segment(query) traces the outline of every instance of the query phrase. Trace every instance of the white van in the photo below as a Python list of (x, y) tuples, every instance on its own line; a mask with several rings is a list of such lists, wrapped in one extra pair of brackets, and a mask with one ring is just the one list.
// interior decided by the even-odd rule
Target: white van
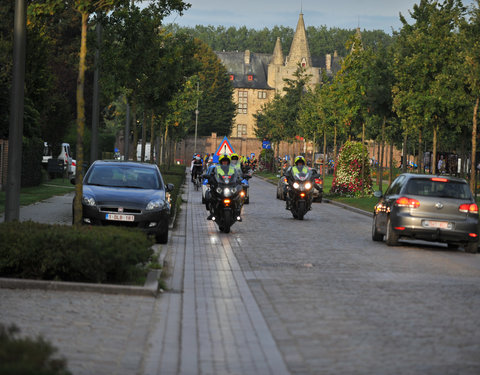
[[(63, 161), (68, 174), (69, 175), (74, 174), (74, 168), (72, 156), (70, 147), (69, 143), (61, 143), (61, 149), (60, 153), (57, 158), (58, 159)], [(42, 162), (45, 167), (45, 169), (48, 164), (48, 160), (52, 158), (52, 153), (50, 145), (46, 142), (44, 142), (44, 150)]]

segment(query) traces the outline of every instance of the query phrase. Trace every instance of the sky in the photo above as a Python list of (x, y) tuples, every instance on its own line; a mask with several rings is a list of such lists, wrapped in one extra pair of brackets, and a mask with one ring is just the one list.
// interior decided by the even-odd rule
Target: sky
[[(413, 9), (413, 5), (421, 0), (277, 0), (184, 0), (192, 5), (182, 16), (175, 14), (165, 19), (163, 23), (176, 23), (182, 26), (211, 25), (228, 27), (232, 26), (239, 27), (243, 26), (256, 29), (271, 28), (275, 25), (296, 28), (299, 13), (303, 12), (306, 27), (311, 26), (317, 27), (326, 25), (328, 29), (334, 27), (349, 29), (354, 29), (358, 27), (362, 30), (382, 30), (391, 35), (392, 30), (398, 31), (401, 27), (398, 13), (402, 13), (410, 21), (409, 11)], [(473, 0), (464, 0), (465, 5), (471, 4)]]

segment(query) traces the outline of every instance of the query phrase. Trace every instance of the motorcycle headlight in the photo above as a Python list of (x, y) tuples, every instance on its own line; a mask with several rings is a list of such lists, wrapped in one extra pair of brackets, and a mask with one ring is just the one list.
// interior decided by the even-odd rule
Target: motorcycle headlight
[(226, 197), (230, 197), (232, 194), (232, 190), (229, 188), (225, 188), (223, 191), (223, 195)]
[(297, 189), (300, 187), (299, 183), (298, 182), (294, 182), (293, 185), (294, 188)]
[(308, 181), (305, 185), (305, 189), (308, 190), (312, 188), (312, 184), (309, 182)]
[(163, 202), (159, 200), (152, 200), (147, 204), (146, 209), (148, 211), (149, 211), (162, 208), (163, 206)]
[(87, 196), (84, 195), (82, 198), (82, 203), (87, 206), (92, 206), (92, 207), (96, 205), (95, 199), (93, 197)]

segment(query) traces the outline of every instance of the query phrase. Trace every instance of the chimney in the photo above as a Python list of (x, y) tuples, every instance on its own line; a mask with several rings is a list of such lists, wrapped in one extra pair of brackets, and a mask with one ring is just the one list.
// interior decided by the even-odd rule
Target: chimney
[(331, 54), (326, 54), (326, 69), (327, 71), (331, 71), (331, 63), (332, 58)]
[(250, 51), (248, 50), (245, 51), (244, 60), (245, 64), (249, 65), (250, 63)]

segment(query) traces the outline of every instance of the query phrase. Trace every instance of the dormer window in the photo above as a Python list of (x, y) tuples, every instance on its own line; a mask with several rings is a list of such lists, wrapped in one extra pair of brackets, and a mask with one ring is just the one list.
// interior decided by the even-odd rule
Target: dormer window
[(234, 78), (234, 74), (230, 74), (230, 81), (233, 81), (235, 77)]
[(301, 65), (302, 67), (306, 67), (306, 59), (304, 58), (302, 58)]
[(248, 75), (248, 81), (253, 81), (253, 75)]

